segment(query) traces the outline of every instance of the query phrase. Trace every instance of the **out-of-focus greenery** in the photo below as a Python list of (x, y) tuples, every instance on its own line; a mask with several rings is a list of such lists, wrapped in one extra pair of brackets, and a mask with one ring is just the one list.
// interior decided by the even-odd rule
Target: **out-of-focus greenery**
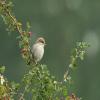
[(56, 81), (56, 79), (55, 77), (51, 75), (49, 71), (45, 65), (41, 65), (35, 62), (35, 60), (32, 56), (30, 45), (30, 38), (32, 34), (32, 32), (30, 32), (30, 25), (28, 22), (25, 31), (22, 26), (23, 26), (22, 23), (19, 22), (13, 14), (12, 11), (12, 2), (10, 1), (0, 1), (0, 15), (2, 18), (7, 28), (7, 31), (11, 33), (11, 32), (16, 31), (20, 34), (17, 37), (19, 43), (19, 47), (21, 52), (22, 57), (24, 60), (28, 68), (25, 72), (24, 77), (22, 78), (20, 83), (15, 83), (14, 81), (10, 82), (6, 79), (4, 77), (2, 74), (3, 74), (5, 70), (5, 66), (0, 66), (0, 99), (8, 99), (12, 100), (16, 98), (17, 99), (22, 100), (26, 99), (27, 96), (32, 95), (30, 98), (30, 99), (35, 100), (59, 100), (62, 98), (66, 99), (67, 100), (78, 99), (80, 100), (80, 98), (77, 98), (75, 94), (73, 92), (72, 95), (68, 95), (70, 90), (69, 86), (70, 87), (71, 87), (69, 83), (71, 83), (71, 77), (70, 72), (76, 67), (78, 58), (79, 58), (82, 60), (83, 60), (86, 53), (86, 49), (88, 46), (89, 45), (85, 42), (81, 42), (77, 43), (76, 48), (75, 48), (71, 57), (70, 63), (68, 68), (64, 75), (64, 77), (63, 81)]
[(32, 95), (30, 99), (35, 100), (56, 100), (54, 99), (59, 100), (62, 98), (69, 100), (75, 99), (80, 100), (80, 98), (77, 98), (75, 94), (73, 92), (72, 95), (68, 95), (70, 90), (69, 86), (70, 87), (72, 87), (70, 83), (71, 83), (71, 77), (70, 73), (76, 66), (78, 62), (78, 58), (79, 58), (84, 61), (84, 57), (86, 53), (86, 48), (90, 46), (85, 42), (78, 42), (75, 49), (73, 51), (70, 62), (69, 66), (66, 72), (65, 72), (63, 81), (56, 81), (56, 79), (55, 77), (51, 75), (49, 71), (45, 65), (36, 64), (34, 59), (32, 56), (30, 45), (30, 37), (32, 34), (33, 33), (28, 31), (30, 31), (30, 26), (28, 22), (25, 31), (22, 26), (22, 25), (16, 18), (12, 13), (12, 2), (2, 1), (0, 1), (0, 15), (2, 18), (4, 22), (7, 27), (7, 31), (11, 33), (11, 32), (16, 31), (20, 34), (17, 37), (19, 43), (19, 47), (21, 50), (21, 54), (28, 68), (25, 72), (24, 77), (22, 78), (20, 83), (10, 82), (6, 79), (4, 77), (2, 74), (3, 74), (5, 70), (5, 66), (0, 66), (0, 99), (8, 99), (12, 100), (16, 98), (17, 99), (22, 100), (31, 94)]
[[(100, 6), (100, 1), (98, 0), (61, 0), (42, 0), (44, 1), (38, 0), (18, 0), (16, 1), (14, 0), (15, 9), (15, 13), (18, 19), (22, 20), (24, 24), (25, 24), (27, 20), (31, 22), (31, 26), (32, 26), (31, 30), (33, 31), (33, 35), (31, 41), (33, 43), (36, 37), (40, 36), (44, 36), (46, 39), (47, 45), (45, 49), (45, 53), (44, 58), (41, 63), (46, 63), (48, 66), (52, 74), (56, 75), (56, 76), (60, 81), (62, 79), (64, 71), (66, 68), (66, 62), (68, 65), (70, 52), (73, 46), (73, 45), (76, 41), (85, 40), (89, 42), (91, 46), (91, 48), (89, 48), (89, 54), (87, 59), (87, 61), (80, 65), (83, 66), (79, 68), (78, 71), (73, 74), (76, 83), (75, 84), (78, 90), (76, 90), (79, 96), (84, 97), (83, 99), (90, 100), (99, 100), (100, 96), (99, 88), (100, 88), (99, 84), (100, 84), (99, 74), (100, 66), (99, 58), (100, 52), (99, 53), (100, 47), (99, 48), (100, 34), (100, 21), (99, 23), (100, 16), (99, 12)], [(4, 64), (7, 65), (7, 69), (6, 74), (9, 78), (7, 79), (12, 80), (14, 80), (19, 81), (23, 75), (25, 68), (24, 69), (24, 64), (19, 52), (18, 45), (15, 45), (19, 42), (16, 40), (15, 42), (15, 38), (17, 35), (16, 33), (12, 33), (7, 36), (7, 32), (5, 30), (5, 26), (3, 23), (2, 19), (0, 17), (0, 64)], [(7, 75), (9, 74), (10, 76)]]

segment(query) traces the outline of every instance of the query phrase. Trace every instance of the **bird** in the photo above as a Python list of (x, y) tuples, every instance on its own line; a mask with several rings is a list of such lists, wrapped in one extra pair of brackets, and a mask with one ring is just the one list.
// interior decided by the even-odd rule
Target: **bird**
[(44, 48), (46, 44), (45, 41), (46, 40), (42, 37), (38, 37), (32, 47), (32, 50), (31, 50), (33, 58), (36, 64), (37, 62), (38, 64), (39, 60), (40, 62), (43, 57), (44, 53)]

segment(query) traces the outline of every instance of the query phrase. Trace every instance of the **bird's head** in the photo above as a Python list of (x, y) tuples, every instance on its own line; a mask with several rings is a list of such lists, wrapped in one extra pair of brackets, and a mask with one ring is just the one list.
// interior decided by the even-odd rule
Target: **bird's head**
[(45, 40), (43, 37), (39, 37), (38, 39), (37, 37), (36, 43), (38, 43), (44, 46), (46, 45)]

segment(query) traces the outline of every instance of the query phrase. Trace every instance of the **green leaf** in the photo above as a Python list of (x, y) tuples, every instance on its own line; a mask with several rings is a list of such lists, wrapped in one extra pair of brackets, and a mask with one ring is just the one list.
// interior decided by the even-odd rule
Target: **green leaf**
[(0, 73), (4, 73), (5, 69), (5, 66), (0, 66)]
[(27, 31), (28, 33), (31, 27), (30, 23), (28, 21), (26, 24), (27, 28)]

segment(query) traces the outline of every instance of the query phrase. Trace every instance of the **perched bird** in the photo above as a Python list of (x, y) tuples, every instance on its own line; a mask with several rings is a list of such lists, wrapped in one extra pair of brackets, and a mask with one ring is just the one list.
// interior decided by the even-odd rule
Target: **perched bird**
[(38, 37), (36, 41), (33, 45), (32, 48), (31, 52), (32, 50), (32, 54), (34, 59), (36, 63), (40, 61), (43, 57), (44, 53), (44, 48), (46, 44), (45, 43), (45, 39), (43, 37), (39, 37), (39, 39)]

